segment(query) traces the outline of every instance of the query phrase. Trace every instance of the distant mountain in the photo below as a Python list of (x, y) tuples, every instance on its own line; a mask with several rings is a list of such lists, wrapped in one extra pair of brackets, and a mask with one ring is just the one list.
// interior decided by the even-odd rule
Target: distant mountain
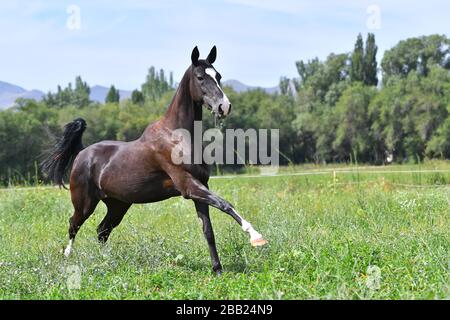
[[(97, 102), (104, 103), (107, 95), (110, 88), (96, 85), (90, 88), (91, 92), (90, 93), (90, 99)], [(131, 98), (132, 91), (122, 90), (119, 89), (120, 99), (121, 100)]]
[[(45, 95), (45, 93), (39, 90), (27, 90), (19, 86), (9, 83), (0, 81), (0, 110), (13, 106), (17, 98), (33, 99), (40, 102)], [(109, 88), (98, 85), (91, 87), (90, 100), (97, 102), (104, 103), (108, 92)], [(123, 90), (119, 90), (121, 100), (131, 98), (131, 91)]]
[(269, 94), (272, 94), (279, 93), (279, 88), (278, 86), (269, 88), (260, 87), (247, 85), (237, 80), (232, 79), (230, 80), (223, 81), (222, 86), (230, 87), (235, 91), (239, 93), (240, 93), (253, 90), (260, 89), (264, 91)]
[(31, 90), (29, 91), (19, 86), (5, 82), (0, 81), (0, 109), (11, 107), (18, 98), (23, 98), (30, 99), (41, 100), (44, 95), (43, 91), (35, 90)]
[(26, 90), (18, 86), (5, 82), (0, 81), (0, 93), (7, 92), (14, 94), (21, 94), (26, 91)]
[[(34, 99), (39, 102), (45, 95), (45, 93), (39, 90), (27, 90), (19, 86), (5, 82), (0, 81), (0, 110), (13, 106), (16, 99), (21, 98)], [(235, 91), (239, 93), (253, 90), (260, 89), (270, 94), (279, 93), (279, 86), (266, 88), (247, 85), (237, 80), (227, 80), (221, 85), (230, 87)], [(91, 87), (90, 99), (95, 102), (104, 103), (108, 92), (110, 88), (102, 86), (96, 85)], [(119, 89), (120, 97), (121, 100), (131, 98), (132, 91), (124, 90)]]

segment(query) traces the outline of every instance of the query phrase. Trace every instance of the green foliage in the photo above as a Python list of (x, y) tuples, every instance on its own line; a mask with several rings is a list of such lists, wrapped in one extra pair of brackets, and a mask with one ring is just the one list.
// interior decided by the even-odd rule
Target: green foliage
[(416, 38), (412, 38), (402, 41), (392, 49), (386, 51), (381, 64), (383, 71), (383, 80), (385, 84), (392, 77), (397, 77), (406, 78), (410, 72), (415, 72), (420, 76), (427, 76), (432, 67), (437, 65), (447, 70), (450, 70), (450, 39), (443, 35), (432, 35)]
[[(354, 161), (382, 164), (392, 161), (401, 163), (422, 161), (427, 158), (450, 158), (450, 66), (449, 39), (444, 36), (430, 36), (410, 39), (401, 42), (386, 53), (382, 63), (383, 85), (377, 88), (377, 49), (374, 34), (368, 34), (364, 49), (362, 35), (358, 36), (353, 54), (331, 54), (323, 61), (316, 59), (296, 62), (299, 79), (280, 78), (280, 94), (271, 95), (261, 90), (238, 93), (229, 88), (224, 89), (233, 106), (232, 114), (223, 121), (223, 130), (228, 128), (255, 129), (280, 129), (280, 164), (345, 162)], [(56, 93), (48, 93), (43, 102), (37, 103), (31, 100), (17, 99), (15, 109), (0, 111), (0, 182), (4, 184), (12, 183), (37, 182), (36, 166), (41, 156), (60, 134), (64, 125), (78, 117), (86, 118), (88, 125), (83, 141), (87, 145), (103, 140), (123, 140), (128, 141), (138, 138), (147, 125), (163, 115), (171, 101), (175, 92), (172, 73), (168, 78), (163, 70), (157, 71), (151, 66), (141, 90), (134, 90), (130, 99), (118, 103), (120, 96), (113, 85), (104, 104), (89, 102), (89, 86), (77, 76), (74, 89), (70, 83), (65, 89), (58, 86)], [(204, 129), (218, 125), (206, 111), (204, 117)], [(233, 165), (223, 169), (237, 169)], [(297, 92), (291, 92), (292, 83)]]
[[(426, 150), (427, 155), (430, 157), (450, 158), (450, 117), (447, 117), (444, 123), (437, 129), (436, 134), (432, 138), (429, 143)], [(450, 113), (450, 110), (447, 111)]]
[(280, 79), (279, 86), (281, 94), (286, 95), (289, 93), (289, 87), (290, 79), (289, 79), (286, 77), (281, 77)]
[(120, 101), (120, 95), (119, 90), (118, 90), (112, 85), (109, 90), (105, 99), (105, 103), (119, 103)]
[(132, 91), (131, 98), (132, 103), (137, 105), (141, 105), (143, 104), (145, 100), (144, 101), (144, 96), (141, 91), (140, 91), (136, 89)]
[(351, 156), (359, 154), (358, 161), (371, 162), (371, 137), (368, 115), (368, 107), (372, 98), (376, 93), (375, 88), (363, 86), (360, 82), (347, 88), (343, 93), (336, 106), (334, 111), (338, 123), (335, 140), (332, 144), (338, 158), (349, 161)]
[(80, 76), (77, 76), (75, 82), (75, 89), (72, 88), (72, 84), (70, 82), (67, 87), (63, 89), (58, 84), (57, 91), (55, 94), (49, 92), (43, 99), (47, 106), (55, 108), (64, 108), (72, 105), (81, 108), (88, 106), (90, 103), (89, 94), (90, 96), (90, 89), (86, 82), (83, 82)]
[[(297, 117), (291, 124), (297, 132), (299, 151), (301, 161), (327, 162), (338, 161), (349, 161), (356, 154), (360, 161), (382, 164), (390, 157), (398, 162), (422, 160), (426, 157), (448, 157), (445, 121), (448, 117), (450, 75), (442, 54), (436, 54), (442, 63), (437, 64), (425, 63), (428, 67), (426, 73), (422, 74), (414, 72), (403, 76), (399, 74), (389, 76), (382, 88), (376, 91), (377, 77), (376, 46), (374, 36), (369, 34), (366, 43), (365, 54), (362, 48), (362, 37), (359, 35), (351, 60), (345, 55), (330, 55), (324, 63), (316, 59), (305, 63), (301, 61), (297, 65), (301, 81), (298, 97), (298, 108)], [(445, 43), (449, 39), (431, 36), (409, 40), (413, 42), (423, 42), (434, 48), (440, 43)], [(410, 51), (393, 49), (388, 54), (390, 60), (393, 52), (397, 53), (394, 57), (396, 61), (407, 61), (410, 57)], [(441, 51), (446, 51), (448, 47), (442, 46)], [(404, 47), (400, 42), (399, 47)]]
[(365, 76), (364, 75), (365, 68), (364, 67), (364, 52), (363, 39), (361, 34), (359, 34), (357, 38), (357, 39), (353, 53), (351, 59), (350, 79), (355, 82), (360, 82), (364, 81)]
[(173, 77), (171, 73), (168, 80), (163, 69), (161, 69), (158, 73), (153, 66), (149, 68), (145, 83), (142, 86), (142, 93), (145, 99), (152, 102), (158, 101), (166, 92), (170, 91), (173, 87)]
[[(449, 114), (448, 107), (450, 103), (450, 72), (436, 66), (431, 68), (428, 77), (422, 77), (415, 73), (411, 73), (405, 78), (392, 78), (372, 102), (370, 107), (372, 134), (380, 151), (384, 149), (388, 153), (393, 154), (396, 161), (416, 161), (417, 158), (422, 159), (427, 155), (433, 157), (442, 157), (446, 155), (443, 148), (442, 138), (432, 137), (440, 133), (436, 130), (443, 125)], [(427, 145), (433, 139), (433, 145), (429, 147), (426, 153)]]
[[(343, 81), (347, 81), (349, 76), (348, 55), (346, 54), (339, 54), (337, 55), (332, 53), (328, 56), (326, 61), (322, 63), (317, 58), (306, 63), (302, 61), (297, 62), (297, 66), (301, 81), (299, 90), (301, 91), (305, 90), (307, 95), (312, 100), (322, 102), (324, 101), (327, 94), (331, 87), (335, 84)], [(311, 92), (307, 92), (310, 88)]]
[(56, 110), (49, 108), (43, 103), (37, 103), (31, 100), (28, 100), (15, 109), (10, 109), (0, 112), (0, 182), (7, 184), (15, 184), (19, 182), (27, 181), (36, 183), (38, 179), (37, 164), (43, 151), (50, 146), (49, 142), (53, 140), (52, 132), (59, 133), (59, 126), (55, 125), (57, 114)]
[(366, 44), (364, 49), (362, 34), (358, 35), (354, 50), (351, 57), (350, 66), (350, 78), (352, 82), (362, 82), (366, 85), (371, 86), (377, 86), (378, 82), (377, 74), (378, 74), (376, 57), (378, 48), (375, 42), (375, 34), (369, 33), (366, 40)]
[(75, 85), (75, 89), (73, 93), (73, 99), (72, 104), (73, 104), (82, 108), (88, 106), (90, 102), (89, 96), (90, 94), (90, 89), (86, 82), (83, 82), (80, 76), (79, 76), (77, 77), (76, 78)]
[(378, 65), (376, 56), (378, 51), (378, 48), (375, 42), (375, 35), (370, 33), (369, 32), (366, 42), (365, 52), (364, 59), (364, 83), (369, 86), (377, 86), (378, 82), (378, 76), (377, 78), (378, 70)]

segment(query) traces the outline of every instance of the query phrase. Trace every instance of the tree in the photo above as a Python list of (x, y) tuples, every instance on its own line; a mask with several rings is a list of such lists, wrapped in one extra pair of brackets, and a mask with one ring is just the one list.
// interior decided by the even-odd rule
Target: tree
[(63, 108), (71, 105), (75, 106), (79, 108), (83, 108), (87, 106), (91, 103), (90, 98), (90, 89), (87, 83), (82, 81), (81, 77), (77, 76), (75, 80), (75, 89), (72, 88), (72, 83), (69, 83), (66, 88), (62, 89), (60, 85), (57, 86), (57, 92), (53, 94), (54, 93), (49, 92), (43, 99), (47, 106), (55, 108)]
[(386, 83), (390, 78), (395, 77), (406, 78), (410, 72), (416, 72), (422, 77), (426, 77), (430, 71), (431, 67), (437, 65), (447, 70), (450, 70), (450, 39), (443, 35), (432, 35), (415, 38), (411, 38), (400, 42), (390, 50), (386, 51), (381, 64), (383, 73), (383, 82)]
[(349, 73), (348, 58), (348, 54), (337, 54), (331, 53), (327, 58), (325, 62), (320, 62), (317, 58), (309, 61), (307, 63), (300, 61), (296, 63), (300, 78), (299, 90), (305, 92), (309, 95), (308, 99), (324, 102), (327, 93), (332, 85), (340, 82), (344, 82), (348, 79)]
[(365, 77), (364, 74), (365, 69), (364, 66), (364, 50), (363, 39), (361, 34), (359, 34), (357, 38), (357, 39), (354, 50), (351, 57), (351, 64), (350, 75), (351, 81), (356, 82), (363, 82)]
[(118, 90), (116, 89), (114, 85), (113, 84), (110, 88), (106, 97), (105, 100), (106, 103), (119, 103), (120, 101), (120, 94)]
[(173, 75), (169, 81), (166, 77), (163, 69), (161, 69), (158, 74), (153, 66), (149, 68), (145, 83), (141, 87), (142, 92), (146, 101), (156, 102), (158, 100), (168, 91), (172, 90), (173, 86), (174, 85), (169, 82), (173, 82)]
[(300, 77), (300, 82), (298, 92), (298, 109), (296, 118), (292, 123), (292, 129), (297, 142), (293, 151), (295, 161), (309, 161), (320, 162), (335, 161), (332, 146), (335, 136), (335, 129), (337, 125), (333, 110), (337, 102), (349, 83), (349, 58), (348, 54), (332, 54), (327, 57), (326, 61), (322, 62), (316, 59), (311, 60), (306, 63), (302, 61), (297, 62), (297, 67)]
[(315, 59), (309, 60), (305, 63), (304, 61), (300, 61), (296, 62), (296, 65), (299, 76), (302, 84), (306, 83), (310, 77), (314, 75), (317, 72), (321, 65), (321, 63), (317, 57)]
[(80, 107), (86, 107), (90, 102), (90, 89), (86, 82), (83, 82), (80, 76), (77, 76), (75, 82), (75, 90), (74, 90), (72, 99), (72, 103)]
[(281, 77), (280, 80), (279, 84), (280, 92), (282, 95), (286, 95), (290, 93), (289, 92), (290, 79), (286, 77)]
[(144, 96), (141, 91), (137, 90), (133, 90), (131, 96), (132, 103), (138, 105), (142, 105), (144, 102), (145, 101)]
[(336, 138), (333, 143), (333, 147), (339, 160), (350, 160), (353, 154), (357, 154), (359, 160), (366, 162), (371, 161), (371, 150), (372, 146), (371, 142), (370, 131), (371, 126), (368, 115), (368, 108), (371, 100), (376, 93), (375, 89), (365, 86), (359, 82), (347, 88), (342, 95), (336, 106), (335, 116), (338, 120), (338, 125), (336, 133)]
[(416, 161), (423, 158), (427, 155), (440, 157), (445, 149), (445, 144), (442, 139), (445, 126), (443, 124), (449, 116), (448, 107), (450, 103), (450, 72), (440, 67), (434, 66), (427, 77), (423, 77), (416, 73), (410, 73), (406, 79), (400, 78), (391, 78), (387, 85), (385, 85), (378, 95), (371, 103), (369, 112), (372, 123), (371, 127), (372, 135), (379, 157), (388, 154), (392, 154), (396, 162), (411, 161)]
[(58, 110), (48, 107), (42, 102), (37, 102), (30, 99), (19, 101), (16, 107), (0, 111), (0, 144), (3, 148), (0, 148), (0, 184), (13, 183), (28, 183), (32, 182), (37, 183), (39, 178), (37, 170), (37, 165), (39, 162), (39, 156), (49, 145), (50, 140), (49, 132), (53, 131), (57, 131), (56, 120), (58, 116)]
[[(269, 94), (260, 89), (238, 93), (229, 88), (224, 89), (234, 107), (230, 116), (222, 120), (224, 128), (280, 129), (280, 164), (310, 162), (320, 163), (348, 161), (355, 152), (359, 161), (382, 165), (392, 155), (395, 162), (411, 162), (427, 158), (450, 158), (450, 56), (448, 40), (445, 36), (431, 36), (409, 39), (401, 42), (387, 52), (382, 63), (384, 85), (376, 89), (377, 71), (375, 36), (369, 34), (365, 42), (363, 65), (364, 80), (352, 82), (351, 75), (353, 54), (330, 54), (324, 62), (316, 59), (296, 62), (299, 80), (282, 77), (280, 83), (281, 92), (289, 94)], [(151, 67), (141, 90), (134, 90), (130, 100), (119, 104), (118, 91), (113, 85), (108, 93), (108, 103), (103, 104), (89, 102), (89, 86), (79, 77), (64, 87), (58, 86), (55, 92), (48, 93), (42, 102), (26, 99), (18, 99), (13, 107), (0, 112), (0, 184), (30, 182), (35, 180), (35, 165), (43, 151), (54, 142), (54, 138), (61, 135), (63, 126), (77, 117), (85, 118), (89, 126), (82, 139), (86, 146), (101, 140), (133, 140), (139, 137), (147, 125), (164, 115), (173, 96), (174, 83), (172, 74), (167, 77), (163, 70), (158, 71)], [(215, 124), (215, 119), (205, 112), (203, 128), (212, 128)], [(359, 40), (357, 47), (360, 54), (361, 44)]]
[[(447, 117), (444, 123), (439, 127), (434, 136), (433, 136), (426, 149), (426, 153), (429, 157), (433, 158), (440, 157), (438, 158), (449, 159), (450, 157), (450, 117)], [(450, 114), (450, 105), (447, 112)]]
[(377, 65), (377, 61), (376, 57), (378, 48), (375, 42), (375, 34), (369, 33), (367, 37), (365, 50), (364, 61), (364, 83), (369, 86), (377, 86), (378, 81), (377, 72), (378, 74)]
[(299, 80), (295, 78), (291, 79), (284, 76), (280, 77), (279, 86), (279, 91), (281, 95), (287, 95), (292, 97), (296, 97), (299, 86)]

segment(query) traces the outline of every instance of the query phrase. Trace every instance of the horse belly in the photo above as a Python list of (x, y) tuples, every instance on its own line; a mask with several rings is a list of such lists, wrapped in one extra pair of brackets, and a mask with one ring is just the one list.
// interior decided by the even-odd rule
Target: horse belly
[(175, 188), (172, 181), (168, 175), (162, 172), (158, 172), (144, 176), (130, 176), (130, 175), (109, 179), (102, 188), (102, 190), (106, 197), (110, 197), (129, 203), (148, 203), (161, 201), (175, 196), (179, 196), (181, 194)]
[(161, 201), (168, 199), (172, 197), (179, 196), (181, 193), (172, 187), (164, 187), (164, 181), (161, 186), (156, 186), (153, 184), (143, 184), (139, 190), (134, 190), (130, 192), (127, 196), (128, 199), (131, 199), (132, 203), (149, 203)]

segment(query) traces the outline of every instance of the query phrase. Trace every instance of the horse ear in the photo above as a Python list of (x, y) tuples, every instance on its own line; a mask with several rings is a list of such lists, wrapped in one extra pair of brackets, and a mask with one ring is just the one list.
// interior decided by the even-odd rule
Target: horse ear
[(206, 60), (211, 64), (213, 64), (215, 62), (217, 55), (217, 50), (216, 46), (213, 46), (213, 47)]
[(198, 62), (200, 54), (197, 45), (193, 50), (191, 56), (191, 60), (193, 65), (196, 66), (198, 65)]

